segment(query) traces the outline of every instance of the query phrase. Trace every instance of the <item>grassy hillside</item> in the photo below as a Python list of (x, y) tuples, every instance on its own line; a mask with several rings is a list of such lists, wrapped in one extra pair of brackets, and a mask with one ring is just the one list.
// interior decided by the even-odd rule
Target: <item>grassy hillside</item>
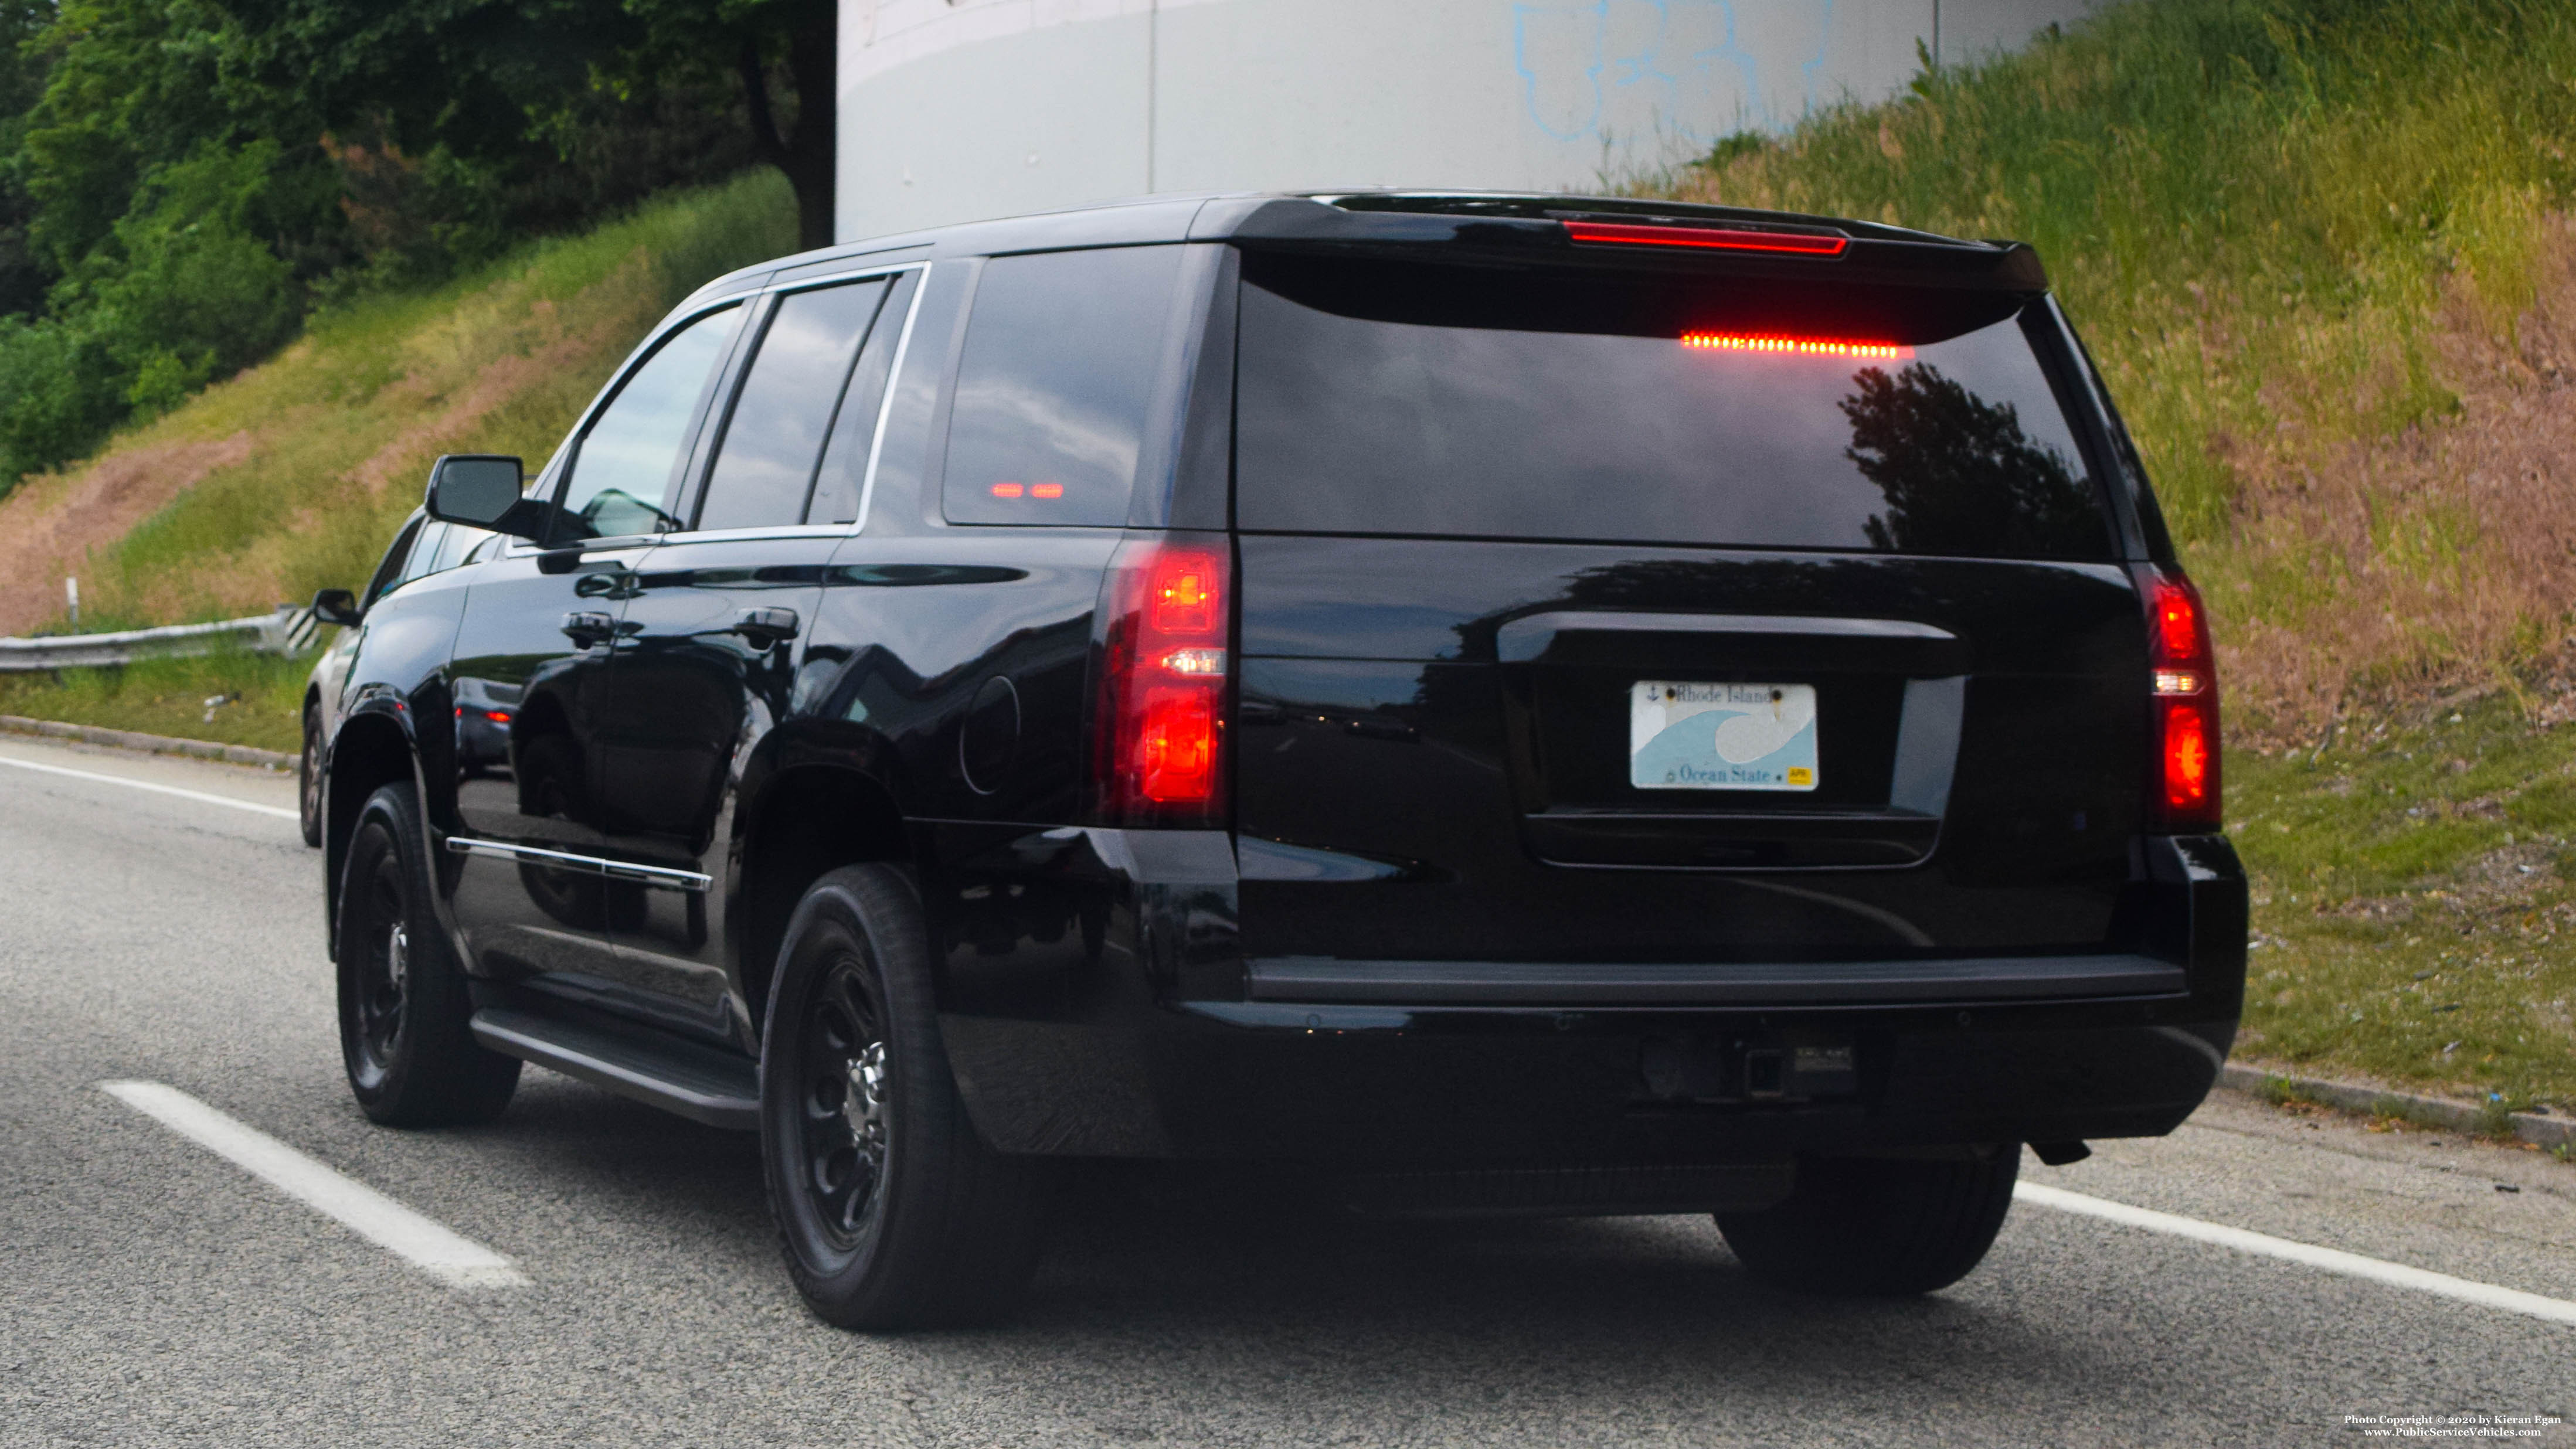
[(2576, 606), (2576, 27), (2564, 0), (2148, 0), (2119, 7), (2014, 56), (1924, 77), (1892, 104), (1829, 110), (1782, 140), (1742, 137), (1643, 191), (1867, 217), (1954, 234), (2021, 237), (2036, 244), (2129, 415), (2192, 570), (2212, 599), (2229, 698), (2231, 827), (2259, 882), (2247, 1051), (2316, 1068), (2576, 1105), (2576, 950), (2556, 936), (2576, 925), (2576, 745), (2568, 625)]
[[(287, 351), (117, 439), (94, 460), (59, 475), (31, 479), (0, 505), (0, 633), (62, 626), (62, 576), (81, 578), (84, 630), (254, 614), (322, 587), (361, 585), (402, 517), (417, 504), (429, 461), (444, 451), (513, 451), (541, 463), (614, 366), (671, 304), (711, 276), (795, 248), (795, 210), (785, 183), (766, 170), (721, 187), (668, 196), (588, 235), (536, 244), (438, 290), (375, 299), (316, 319)], [(50, 680), (0, 678), (0, 711), (293, 749), (300, 667), (242, 658), (165, 662)], [(207, 708), (206, 699), (231, 693), (241, 700)]]

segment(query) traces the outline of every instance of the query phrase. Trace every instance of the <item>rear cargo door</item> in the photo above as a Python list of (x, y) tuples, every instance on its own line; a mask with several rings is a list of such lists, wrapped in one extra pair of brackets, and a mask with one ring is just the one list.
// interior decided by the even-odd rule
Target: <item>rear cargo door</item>
[(2006, 294), (1444, 266), (1249, 254), (1243, 271), (1235, 489), (1243, 603), (1238, 791), (1246, 949), (1257, 957), (1565, 962), (1842, 960), (2104, 949), (2116, 940), (2139, 808), (2144, 666), (2139, 605), (2037, 338), (2036, 299)]

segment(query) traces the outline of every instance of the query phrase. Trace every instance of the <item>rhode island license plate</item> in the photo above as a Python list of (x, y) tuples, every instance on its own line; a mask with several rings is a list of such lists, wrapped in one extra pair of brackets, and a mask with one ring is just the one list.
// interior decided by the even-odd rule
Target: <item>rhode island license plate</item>
[(1636, 788), (1801, 791), (1816, 789), (1818, 777), (1815, 687), (1802, 684), (1693, 683), (1649, 680), (1632, 685), (1630, 783)]

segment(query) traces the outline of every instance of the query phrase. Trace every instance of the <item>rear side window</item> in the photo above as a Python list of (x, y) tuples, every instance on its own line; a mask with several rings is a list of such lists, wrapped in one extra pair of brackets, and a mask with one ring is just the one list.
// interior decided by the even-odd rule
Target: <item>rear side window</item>
[(911, 270), (896, 278), (858, 355), (822, 457), (806, 518), (809, 523), (852, 524), (860, 519), (867, 473), (877, 436), (888, 384), (922, 274)]
[(1125, 522), (1147, 424), (1161, 377), (1182, 252), (1176, 247), (1141, 247), (1003, 257), (987, 263), (977, 287), (954, 394), (943, 494), (945, 517), (963, 523), (1120, 525)]
[(1983, 557), (2102, 560), (2112, 555), (2102, 503), (2012, 296), (1758, 280), (1582, 276), (1254, 255), (1245, 258), (1238, 392), (1238, 524), (1253, 530), (1658, 542)]
[(782, 299), (767, 327), (723, 437), (695, 526), (703, 530), (802, 523), (820, 457), (861, 345), (888, 287), (883, 279), (791, 293)]

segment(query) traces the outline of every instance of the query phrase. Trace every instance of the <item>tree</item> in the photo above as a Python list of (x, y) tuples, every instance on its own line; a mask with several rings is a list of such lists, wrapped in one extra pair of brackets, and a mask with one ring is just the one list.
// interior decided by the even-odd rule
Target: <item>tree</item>
[[(784, 173), (797, 195), (801, 247), (812, 250), (833, 242), (838, 4), (833, 0), (730, 0), (714, 5), (698, 0), (616, 0), (620, 7), (643, 26), (644, 40), (623, 53), (642, 75), (686, 74), (718, 57), (728, 57), (741, 86), (753, 139), (762, 157)], [(785, 79), (794, 110), (786, 119), (772, 97), (773, 75)]]
[[(558, 164), (637, 141), (639, 118), (685, 123), (667, 104), (673, 96), (705, 98), (739, 89), (739, 153), (777, 165), (797, 193), (804, 246), (831, 241), (837, 5), (829, 0), (260, 0), (220, 0), (237, 20), (230, 70), (293, 96), (332, 130), (422, 156), (439, 147), (481, 164), (531, 166), (530, 145), (551, 146)], [(687, 157), (639, 168), (628, 157), (590, 155), (588, 169), (615, 174), (669, 170)]]

